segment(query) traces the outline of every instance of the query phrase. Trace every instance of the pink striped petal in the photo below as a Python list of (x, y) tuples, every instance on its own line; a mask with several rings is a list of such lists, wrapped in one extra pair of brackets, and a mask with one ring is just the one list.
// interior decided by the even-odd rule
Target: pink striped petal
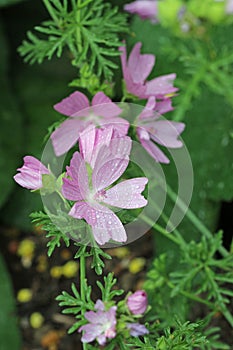
[(76, 202), (69, 213), (69, 215), (79, 219), (85, 219), (89, 225), (91, 225), (94, 237), (97, 242), (101, 245), (105, 244), (107, 242), (111, 239), (118, 242), (124, 242), (127, 238), (125, 230), (121, 222), (117, 216), (109, 209), (98, 204), (92, 206), (85, 202)]
[(54, 104), (54, 109), (62, 114), (66, 115), (67, 116), (71, 116), (78, 112), (79, 111), (88, 107), (89, 107), (89, 102), (86, 96), (82, 93), (78, 91), (77, 91), (73, 93), (68, 97), (64, 99), (60, 102), (55, 105)]
[(40, 172), (42, 174), (49, 174), (50, 172), (39, 160), (32, 156), (26, 156), (23, 158), (24, 164), (22, 168), (18, 168), (17, 170), (27, 170), (27, 169), (31, 171), (33, 169)]
[(69, 151), (75, 144), (78, 140), (80, 132), (89, 124), (87, 123), (75, 118), (70, 118), (66, 120), (52, 133), (51, 137), (52, 143), (56, 156), (60, 156), (65, 153)]
[(154, 96), (158, 98), (163, 98), (165, 95), (176, 92), (178, 89), (172, 85), (176, 77), (176, 74), (167, 74), (169, 75), (165, 75), (158, 77), (146, 82), (146, 92), (147, 96), (153, 95)]
[(147, 205), (147, 200), (140, 194), (145, 188), (146, 183), (147, 185), (148, 179), (142, 177), (140, 178), (135, 178), (124, 181), (107, 190), (103, 202), (112, 206), (129, 209), (139, 208), (143, 207)]
[(139, 138), (140, 142), (145, 149), (157, 162), (163, 163), (167, 163), (171, 162), (169, 160), (165, 155), (152, 141), (141, 138)]
[(151, 138), (156, 142), (163, 146), (170, 148), (178, 148), (182, 147), (183, 143), (179, 140), (177, 140), (177, 138), (182, 131), (184, 130), (186, 124), (165, 120), (158, 120), (160, 121), (156, 121), (151, 127), (148, 123), (147, 127), (150, 127), (150, 134)]
[[(89, 190), (88, 183), (88, 176), (86, 166), (84, 161), (79, 152), (75, 152), (71, 160), (70, 165), (67, 169), (67, 174), (71, 179), (74, 182), (71, 186), (71, 181), (65, 181), (63, 187), (63, 192), (65, 197), (65, 195), (69, 196), (69, 193), (73, 190), (75, 186), (77, 186), (77, 190), (74, 195), (78, 197), (77, 201), (81, 198), (85, 198)], [(68, 196), (67, 199), (69, 199)], [(70, 189), (69, 187), (70, 184)], [(80, 197), (77, 196), (82, 196)]]
[(131, 52), (129, 56), (128, 63), (128, 68), (130, 72), (133, 82), (138, 83), (144, 83), (144, 82), (150, 73), (155, 63), (155, 56), (151, 54), (140, 54), (140, 52), (142, 44), (143, 43), (139, 42), (137, 43), (136, 43)]
[[(97, 160), (96, 165), (93, 171), (92, 178), (92, 183), (94, 188), (96, 192), (101, 191), (101, 190), (106, 188), (112, 184), (123, 174), (127, 167), (129, 162), (129, 158), (115, 158), (108, 160), (104, 162), (103, 161), (100, 167)], [(101, 155), (104, 156), (104, 152), (101, 152)], [(108, 153), (105, 154), (108, 156)]]
[(25, 188), (32, 190), (36, 190), (42, 188), (42, 176), (39, 174), (32, 174), (25, 172), (17, 174), (12, 178), (19, 184), (19, 185)]

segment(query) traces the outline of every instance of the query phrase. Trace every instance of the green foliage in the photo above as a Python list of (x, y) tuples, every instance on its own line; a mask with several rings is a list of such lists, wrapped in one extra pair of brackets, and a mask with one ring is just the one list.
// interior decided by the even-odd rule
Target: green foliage
[[(19, 164), (20, 151), (22, 144), (22, 117), (18, 110), (18, 106), (16, 97), (12, 92), (12, 87), (9, 80), (8, 71), (9, 67), (8, 62), (8, 49), (7, 44), (2, 26), (2, 22), (0, 22), (0, 40), (1, 44), (0, 67), (1, 88), (0, 101), (0, 116), (1, 120), (0, 137), (0, 173), (1, 171), (0, 184), (1, 189), (0, 194), (0, 207), (6, 201), (14, 185), (13, 176), (16, 172), (16, 169)], [(15, 147), (16, 143), (18, 147)]]
[(83, 317), (84, 312), (88, 309), (90, 310), (94, 310), (94, 304), (92, 300), (91, 299), (91, 287), (87, 285), (85, 281), (82, 281), (82, 282), (84, 286), (85, 296), (85, 300), (82, 299), (80, 294), (77, 290), (74, 284), (72, 284), (71, 288), (74, 296), (73, 296), (68, 293), (64, 291), (55, 299), (60, 302), (59, 303), (60, 308), (61, 307), (65, 307), (65, 309), (61, 312), (65, 314), (70, 314), (74, 315), (77, 320), (74, 324), (69, 330), (68, 333), (70, 334), (78, 330), (82, 325), (86, 323), (86, 321)]
[[(179, 255), (176, 253), (176, 266), (168, 269), (169, 254), (167, 253), (161, 255), (154, 260), (151, 270), (149, 271), (145, 287), (149, 294), (149, 298), (152, 305), (152, 309), (157, 313), (149, 315), (149, 319), (160, 319), (163, 325), (173, 325), (172, 318), (175, 314), (182, 315), (181, 310), (178, 311), (178, 307), (188, 302), (198, 308), (205, 306), (206, 310), (205, 327), (205, 333), (211, 341), (211, 346), (203, 349), (228, 349), (227, 345), (223, 344), (218, 341), (218, 334), (211, 334), (219, 330), (215, 329), (210, 332), (209, 325), (212, 318), (219, 311), (233, 328), (233, 317), (228, 309), (228, 305), (233, 295), (232, 289), (233, 281), (233, 257), (232, 253), (225, 253), (222, 258), (216, 257), (216, 253), (222, 249), (222, 232), (219, 232), (208, 239), (203, 236), (200, 242), (191, 241), (191, 242), (180, 246)], [(156, 293), (156, 298), (153, 297)]]
[(12, 288), (11, 282), (5, 264), (1, 255), (0, 256), (0, 274), (1, 278), (0, 289), (0, 307), (1, 311), (0, 316), (0, 350), (7, 350), (5, 349), (17, 350), (21, 347), (20, 344), (21, 343), (19, 331), (17, 325), (17, 320), (15, 314), (15, 306)]
[(205, 346), (209, 343), (206, 337), (203, 333), (201, 323), (192, 323), (188, 322), (182, 323), (177, 319), (175, 323), (175, 328), (172, 329), (168, 327), (169, 328), (162, 329), (159, 324), (153, 324), (150, 334), (142, 338), (135, 337), (130, 339), (125, 345), (122, 349), (131, 349), (129, 348), (137, 349), (160, 350), (185, 350), (202, 349), (206, 349)]
[(119, 56), (118, 46), (123, 45), (117, 36), (121, 33), (127, 32), (126, 15), (118, 13), (118, 7), (112, 7), (109, 3), (105, 3), (101, 0), (77, 1), (72, 1), (72, 9), (69, 8), (67, 0), (44, 0), (44, 3), (52, 19), (44, 22), (39, 26), (34, 29), (48, 39), (41, 39), (31, 32), (27, 32), (28, 40), (24, 40), (19, 49), (20, 54), (25, 57), (25, 61), (32, 64), (36, 62), (42, 63), (44, 59), (50, 59), (55, 55), (60, 58), (65, 48), (68, 48), (73, 57), (72, 64), (80, 69), (84, 63), (88, 62), (89, 70), (91, 74), (95, 74), (99, 77), (103, 76), (107, 79), (111, 79), (114, 70), (118, 67), (112, 60), (115, 56)]
[[(39, 211), (41, 212), (35, 212), (30, 215), (33, 224), (37, 226), (41, 226), (43, 230), (47, 231), (46, 237), (50, 239), (48, 243), (47, 242), (48, 252), (48, 256), (51, 256), (56, 247), (60, 247), (61, 243), (60, 241), (63, 240), (68, 248), (70, 243), (69, 238), (64, 232), (59, 229), (58, 223), (58, 221), (61, 226), (62, 224), (63, 230), (66, 226), (68, 234), (70, 231), (69, 223), (67, 222), (71, 217), (64, 218), (64, 213), (62, 217), (56, 216), (56, 217), (50, 213), (49, 214)], [(55, 223), (51, 220), (52, 216), (55, 221)], [(71, 224), (71, 228), (72, 226), (72, 222)]]
[(109, 273), (107, 276), (104, 276), (104, 284), (103, 284), (99, 281), (96, 282), (102, 294), (102, 298), (101, 298), (103, 302), (108, 302), (112, 301), (115, 296), (119, 296), (123, 294), (125, 292), (122, 290), (114, 290), (113, 288), (117, 281), (116, 277), (115, 279), (113, 273)]

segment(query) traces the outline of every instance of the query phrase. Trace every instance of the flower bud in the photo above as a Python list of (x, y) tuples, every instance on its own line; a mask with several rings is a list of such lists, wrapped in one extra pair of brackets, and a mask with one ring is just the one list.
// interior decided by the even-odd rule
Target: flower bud
[(127, 301), (127, 305), (130, 311), (135, 315), (142, 314), (146, 311), (148, 304), (147, 295), (145, 291), (143, 290), (139, 290), (137, 291), (128, 297)]

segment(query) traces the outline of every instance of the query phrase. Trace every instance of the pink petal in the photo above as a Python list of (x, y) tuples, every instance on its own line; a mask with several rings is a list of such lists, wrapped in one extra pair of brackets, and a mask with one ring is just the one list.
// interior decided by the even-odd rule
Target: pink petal
[(78, 140), (80, 132), (89, 124), (87, 123), (75, 118), (70, 118), (66, 120), (52, 133), (51, 137), (52, 143), (56, 156), (60, 156), (65, 153), (69, 151), (75, 144)]
[(66, 179), (68, 178), (63, 178), (62, 193), (65, 198), (69, 200), (76, 201), (84, 199), (80, 191), (78, 182), (74, 180)]
[(140, 50), (142, 45), (139, 41), (138, 43), (136, 43), (130, 54), (128, 62), (128, 66), (133, 82), (138, 83), (144, 83), (144, 82), (150, 73), (155, 63), (155, 56), (151, 54), (140, 54)]
[(137, 14), (143, 19), (150, 19), (154, 22), (156, 22), (157, 9), (157, 5), (156, 1), (158, 0), (138, 0), (124, 6), (124, 10), (130, 12), (128, 13)]
[(17, 174), (13, 177), (16, 182), (23, 187), (32, 190), (36, 190), (42, 188), (42, 179), (41, 175), (37, 174), (32, 174), (24, 172), (22, 173)]
[(171, 99), (167, 98), (169, 99), (165, 99), (156, 103), (155, 110), (160, 114), (164, 114), (168, 112), (173, 110), (174, 108), (172, 107), (172, 103)]
[(172, 85), (176, 77), (176, 74), (167, 74), (169, 75), (165, 75), (158, 77), (146, 82), (146, 95), (148, 96), (152, 95), (158, 98), (163, 98), (165, 95), (176, 92), (178, 89)]
[(127, 240), (127, 236), (124, 228), (121, 222), (117, 216), (109, 209), (105, 207), (99, 205), (98, 207), (98, 211), (96, 211), (96, 214), (97, 220), (96, 224), (92, 226), (93, 234), (95, 238), (96, 241), (101, 245), (105, 244), (107, 242), (111, 239), (118, 242), (124, 242)]
[(69, 216), (70, 215), (81, 220), (83, 217), (92, 228), (93, 234), (96, 242), (102, 245), (109, 241), (111, 238), (115, 241), (122, 242), (126, 241), (127, 238), (125, 230), (120, 220), (111, 210), (106, 207), (96, 204), (91, 205), (85, 202), (76, 202), (69, 212)]
[[(152, 139), (163, 146), (170, 148), (179, 148), (183, 145), (181, 141), (176, 139), (183, 130), (184, 130), (186, 124), (165, 120), (160, 120), (153, 123), (154, 133), (151, 129), (150, 134)], [(146, 126), (149, 127), (149, 124)]]
[(129, 125), (130, 125), (128, 121), (122, 118), (118, 117), (113, 117), (108, 120), (107, 118), (101, 122), (101, 126), (107, 127), (111, 127), (117, 131), (119, 135), (119, 136), (123, 136), (127, 135), (129, 127)]
[(121, 60), (123, 75), (127, 90), (130, 93), (141, 98), (144, 98), (145, 96), (146, 86), (140, 82), (141, 83), (135, 83), (133, 80), (133, 76), (132, 78), (131, 73), (127, 65), (127, 59), (126, 48), (127, 47), (123, 46), (118, 49), (122, 52), (121, 56)]
[(77, 91), (73, 93), (68, 97), (64, 99), (60, 102), (55, 105), (54, 104), (54, 109), (62, 114), (66, 115), (67, 116), (71, 116), (77, 112), (88, 107), (89, 107), (89, 102), (86, 96), (82, 93), (78, 91)]
[(79, 152), (75, 152), (71, 160), (70, 165), (67, 169), (67, 174), (74, 182), (73, 186), (72, 185), (71, 187), (71, 183), (67, 181), (64, 184), (66, 192), (67, 190), (67, 195), (69, 195), (68, 192), (67, 185), (69, 186), (70, 183), (70, 191), (72, 191), (74, 185), (77, 185), (77, 190), (75, 194), (77, 197), (79, 192), (81, 196), (81, 198), (85, 198), (89, 190), (87, 169), (84, 161)]
[(111, 99), (102, 92), (101, 91), (97, 93), (96, 94), (93, 98), (92, 101), (92, 106), (98, 105), (101, 104), (112, 103)]
[(33, 169), (40, 172), (42, 174), (47, 174), (51, 173), (49, 171), (39, 160), (32, 156), (26, 156), (22, 159), (24, 160), (24, 164), (22, 168), (18, 168), (17, 170), (21, 170), (26, 168), (31, 169)]
[(93, 171), (92, 178), (92, 182), (93, 186), (96, 191), (96, 192), (106, 188), (113, 183), (123, 174), (127, 167), (129, 162), (129, 158), (115, 158), (108, 160), (103, 163), (102, 161), (102, 166), (98, 166), (98, 162), (96, 160), (96, 165)]
[(168, 163), (170, 162), (168, 158), (165, 155), (152, 141), (139, 138), (139, 140), (142, 145), (145, 149), (157, 162), (164, 163)]
[(117, 184), (113, 187), (106, 191), (105, 197), (103, 201), (105, 203), (116, 207), (130, 209), (143, 207), (147, 205), (147, 200), (140, 194), (145, 188), (146, 183), (147, 185), (148, 179), (142, 177), (140, 178), (136, 178), (124, 181)]
[(156, 115), (154, 110), (156, 105), (156, 100), (154, 96), (150, 96), (148, 99), (148, 100), (145, 107), (139, 116), (138, 120), (143, 120), (148, 119), (155, 116)]
[(92, 125), (85, 129), (84, 130), (80, 135), (79, 142), (79, 146), (80, 152), (84, 160), (89, 164), (91, 164), (91, 161), (94, 150), (97, 129)]

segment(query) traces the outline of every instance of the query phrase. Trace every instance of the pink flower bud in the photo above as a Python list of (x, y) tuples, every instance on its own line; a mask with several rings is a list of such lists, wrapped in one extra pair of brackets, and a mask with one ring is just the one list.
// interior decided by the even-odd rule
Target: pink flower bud
[(130, 311), (135, 315), (142, 314), (146, 311), (148, 303), (147, 296), (146, 292), (143, 290), (139, 290), (137, 291), (128, 297), (127, 301), (127, 305)]

